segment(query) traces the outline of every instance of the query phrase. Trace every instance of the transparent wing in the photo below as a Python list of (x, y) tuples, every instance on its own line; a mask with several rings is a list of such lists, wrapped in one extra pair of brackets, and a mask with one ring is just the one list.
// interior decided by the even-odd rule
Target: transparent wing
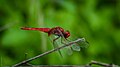
[(89, 44), (86, 40), (85, 38), (81, 38), (81, 41), (79, 42), (78, 43), (80, 47), (82, 47), (86, 48), (90, 45)]
[[(81, 38), (81, 41), (72, 45), (72, 49), (75, 51), (80, 51), (82, 47), (83, 48), (87, 48), (89, 45), (89, 43), (84, 39), (86, 38)], [(69, 39), (68, 41), (72, 41), (72, 38), (71, 40)]]
[(79, 45), (77, 43), (72, 45), (72, 49), (75, 51), (80, 51), (81, 50)]
[[(60, 30), (57, 31), (60, 33), (61, 37), (61, 43), (65, 45), (65, 44), (69, 42), (64, 36)], [(68, 55), (72, 55), (73, 51), (72, 53), (71, 45), (70, 47), (65, 47), (66, 49), (65, 50)]]
[[(60, 46), (59, 40), (58, 43), (56, 39), (56, 41), (53, 41), (54, 39), (58, 38), (58, 36), (52, 35), (50, 37), (51, 42), (52, 40), (53, 45), (54, 49), (55, 48), (61, 47)], [(63, 56), (60, 50), (58, 50), (59, 54), (62, 56)]]
[[(81, 50), (79, 44), (77, 43), (75, 43), (71, 46), (74, 51), (80, 51)], [(69, 42), (73, 40), (68, 39), (70, 40), (67, 39), (68, 42), (69, 40)]]
[[(65, 47), (66, 49), (65, 50), (68, 55), (72, 55), (73, 53), (71, 46), (69, 47)], [(70, 42), (68, 41), (63, 37), (62, 36), (61, 41), (65, 46), (65, 43)]]

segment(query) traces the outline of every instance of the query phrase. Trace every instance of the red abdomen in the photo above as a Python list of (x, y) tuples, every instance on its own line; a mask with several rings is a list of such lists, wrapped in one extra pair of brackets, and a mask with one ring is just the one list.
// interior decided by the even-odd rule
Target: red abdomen
[(20, 29), (25, 30), (36, 30), (48, 33), (50, 30), (50, 28), (32, 28), (24, 27)]

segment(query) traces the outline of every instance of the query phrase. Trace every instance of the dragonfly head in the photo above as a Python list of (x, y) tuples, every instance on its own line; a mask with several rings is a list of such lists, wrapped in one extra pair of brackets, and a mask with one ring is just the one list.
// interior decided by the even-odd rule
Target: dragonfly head
[(64, 37), (67, 38), (70, 36), (70, 32), (69, 31), (65, 31), (64, 33)]

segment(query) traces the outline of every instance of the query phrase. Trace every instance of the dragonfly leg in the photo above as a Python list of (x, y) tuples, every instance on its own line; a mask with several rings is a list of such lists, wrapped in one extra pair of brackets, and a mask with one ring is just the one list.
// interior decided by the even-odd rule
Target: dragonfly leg
[(69, 40), (65, 38), (63, 40), (61, 37), (61, 42), (62, 44), (66, 44), (66, 43), (62, 41), (64, 40), (68, 42), (71, 42)]
[(58, 39), (61, 37), (59, 35), (57, 38), (53, 39), (53, 43)]

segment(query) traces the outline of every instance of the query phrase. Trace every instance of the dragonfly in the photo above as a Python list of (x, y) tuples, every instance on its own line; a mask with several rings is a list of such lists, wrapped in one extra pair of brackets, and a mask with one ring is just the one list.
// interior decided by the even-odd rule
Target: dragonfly
[[(54, 48), (58, 48), (59, 46), (56, 42), (60, 37), (61, 39), (61, 43), (64, 44), (71, 41), (68, 40), (68, 37), (70, 37), (70, 32), (68, 30), (64, 30), (62, 27), (56, 26), (58, 27), (48, 28), (35, 28), (23, 27), (20, 29), (25, 30), (34, 30), (43, 32), (48, 34), (48, 36), (58, 36), (53, 38), (52, 37)], [(69, 53), (70, 56), (72, 54), (72, 50), (76, 51), (80, 51), (80, 46), (77, 44), (75, 44), (69, 47), (67, 47), (67, 51), (70, 51), (66, 53)], [(61, 51), (60, 53), (60, 49), (59, 51), (59, 52), (62, 57)], [(84, 41), (83, 40), (83, 42), (84, 42)]]

